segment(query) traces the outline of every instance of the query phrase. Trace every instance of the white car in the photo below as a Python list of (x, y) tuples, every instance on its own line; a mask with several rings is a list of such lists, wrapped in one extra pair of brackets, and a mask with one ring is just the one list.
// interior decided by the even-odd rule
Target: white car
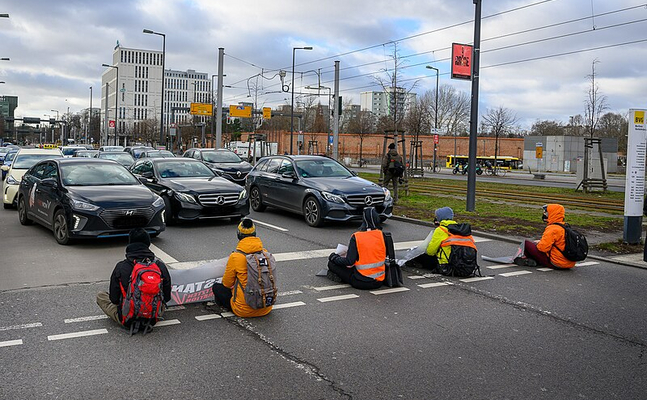
[(99, 151), (124, 151), (124, 147), (119, 145), (107, 145), (105, 146), (101, 146), (99, 149)]
[(5, 209), (15, 206), (16, 197), (21, 180), (26, 171), (38, 162), (47, 159), (64, 157), (60, 149), (20, 149), (15, 157), (11, 167), (4, 166), (8, 171), (2, 187), (3, 195), (3, 205)]

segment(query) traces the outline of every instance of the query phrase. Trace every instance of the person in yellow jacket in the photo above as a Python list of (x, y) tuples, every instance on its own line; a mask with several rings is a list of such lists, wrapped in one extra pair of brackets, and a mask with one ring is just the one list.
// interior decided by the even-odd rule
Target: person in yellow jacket
[(386, 243), (380, 225), (379, 216), (374, 207), (366, 207), (363, 211), (363, 221), (359, 231), (354, 233), (351, 237), (346, 255), (342, 256), (332, 252), (329, 257), (327, 277), (334, 281), (347, 283), (358, 289), (375, 289), (381, 287), (385, 278)]
[[(221, 283), (215, 283), (212, 288), (215, 298), (215, 302), (220, 306), (229, 309), (236, 315), (240, 317), (257, 317), (266, 315), (272, 310), (272, 306), (256, 309), (251, 308), (245, 301), (245, 297), (242, 288), (246, 287), (247, 283), (247, 261), (244, 253), (248, 254), (262, 251), (264, 250), (262, 241), (256, 237), (256, 229), (251, 219), (245, 218), (239, 223), (237, 234), (239, 241), (235, 251), (229, 257)], [(234, 301), (234, 290), (237, 291)], [(240, 286), (235, 282), (240, 280)]]
[(526, 266), (533, 267), (538, 265), (546, 267), (568, 269), (575, 266), (575, 262), (567, 259), (562, 253), (565, 248), (565, 232), (564, 228), (557, 224), (565, 224), (565, 210), (563, 206), (559, 204), (548, 204), (543, 206), (543, 212), (542, 219), (547, 225), (540, 240), (536, 242), (529, 240), (524, 240), (524, 244), (523, 253), (514, 259), (514, 263), (521, 266)]
[(448, 225), (457, 224), (453, 219), (454, 215), (453, 210), (449, 207), (443, 207), (435, 210), (434, 224), (435, 228), (430, 241), (424, 254), (413, 259), (412, 261), (418, 264), (423, 268), (432, 270), (433, 273), (440, 273), (444, 264), (448, 264), (451, 251), (451, 247), (447, 246), (441, 249), (441, 245), (450, 235), (447, 229)]

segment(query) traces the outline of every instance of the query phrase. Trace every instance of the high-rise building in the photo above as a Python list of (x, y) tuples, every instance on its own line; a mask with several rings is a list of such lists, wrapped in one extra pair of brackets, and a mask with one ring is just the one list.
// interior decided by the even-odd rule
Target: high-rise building
[(396, 88), (391, 87), (381, 92), (370, 91), (360, 93), (360, 102), (361, 110), (371, 111), (378, 119), (384, 116), (393, 115), (397, 104), (398, 115), (404, 116), (404, 112), (416, 101), (416, 93), (407, 92), (405, 88), (400, 87)]
[[(14, 125), (13, 118), (15, 117), (14, 112), (18, 105), (18, 96), (0, 96), (0, 117), (3, 121), (4, 132), (0, 132), (0, 136), (9, 138), (13, 137)], [(5, 118), (9, 119), (10, 122), (5, 122)]]

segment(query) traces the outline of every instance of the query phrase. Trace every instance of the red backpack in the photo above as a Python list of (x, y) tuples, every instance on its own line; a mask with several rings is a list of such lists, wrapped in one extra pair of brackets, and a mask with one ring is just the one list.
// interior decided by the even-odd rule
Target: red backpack
[(122, 292), (123, 298), (121, 307), (122, 315), (122, 324), (126, 327), (130, 327), (130, 334), (137, 333), (141, 327), (144, 334), (150, 332), (160, 316), (161, 308), (163, 304), (163, 279), (160, 268), (154, 261), (147, 259), (142, 261), (136, 261), (131, 274), (127, 290), (122, 287)]

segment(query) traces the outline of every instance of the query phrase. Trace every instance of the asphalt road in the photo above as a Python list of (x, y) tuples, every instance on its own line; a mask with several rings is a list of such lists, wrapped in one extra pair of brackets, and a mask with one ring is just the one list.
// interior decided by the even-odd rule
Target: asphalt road
[[(126, 240), (90, 241), (59, 247), (50, 232), (38, 226), (20, 226), (15, 210), (0, 210), (0, 230), (3, 240), (0, 288), (0, 399), (104, 399), (261, 399), (459, 399), (631, 399), (644, 398), (647, 389), (645, 351), (647, 346), (646, 271), (591, 259), (568, 272), (481, 263), (484, 279), (473, 281), (425, 275), (425, 271), (405, 269), (405, 289), (365, 292), (338, 285), (314, 274), (325, 266), (326, 258), (311, 250), (333, 249), (338, 242), (346, 244), (357, 223), (327, 225), (320, 229), (308, 228), (300, 217), (270, 210), (252, 214), (260, 237), (270, 251), (286, 260), (279, 263), (279, 306), (267, 317), (246, 320), (217, 314), (207, 304), (193, 304), (167, 312), (164, 323), (147, 336), (131, 336), (103, 316), (93, 300), (98, 291), (107, 290), (107, 281), (114, 264), (122, 258)], [(229, 222), (206, 221), (169, 228), (152, 242), (168, 261), (187, 262), (226, 257), (236, 245), (235, 225)], [(428, 228), (391, 220), (385, 226), (402, 248), (425, 238)], [(477, 238), (480, 255), (499, 256), (514, 253), (515, 244), (486, 238)]]

